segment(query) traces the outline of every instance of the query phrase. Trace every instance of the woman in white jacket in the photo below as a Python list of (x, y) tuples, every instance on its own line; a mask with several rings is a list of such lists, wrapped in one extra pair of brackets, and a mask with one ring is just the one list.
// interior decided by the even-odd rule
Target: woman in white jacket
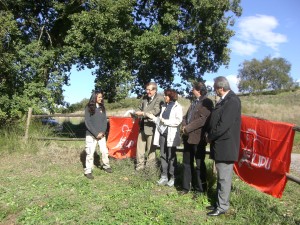
[(174, 186), (174, 172), (177, 160), (176, 157), (176, 146), (179, 146), (181, 142), (180, 137), (180, 126), (182, 121), (183, 115), (183, 110), (181, 105), (177, 102), (178, 96), (177, 92), (172, 89), (168, 89), (164, 91), (165, 104), (162, 107), (162, 109), (159, 117), (152, 116), (152, 118), (156, 123), (156, 128), (154, 136), (153, 144), (160, 147), (161, 169), (161, 177), (159, 181), (158, 180), (158, 185), (163, 185)]

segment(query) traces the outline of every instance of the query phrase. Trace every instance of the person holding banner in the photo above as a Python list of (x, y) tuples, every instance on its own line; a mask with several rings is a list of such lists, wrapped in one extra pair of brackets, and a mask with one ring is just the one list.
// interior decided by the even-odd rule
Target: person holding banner
[(179, 146), (181, 142), (180, 137), (180, 126), (182, 121), (183, 111), (182, 106), (177, 102), (178, 96), (177, 92), (172, 89), (168, 89), (164, 91), (165, 104), (162, 107), (162, 109), (159, 117), (155, 117), (155, 116), (151, 114), (147, 115), (156, 123), (156, 127), (154, 137), (153, 144), (160, 147), (161, 171), (161, 177), (157, 184), (160, 185), (166, 185), (170, 187), (174, 186), (175, 179), (174, 174), (175, 169), (177, 161), (176, 154), (176, 146)]
[[(184, 146), (183, 157), (183, 190), (179, 193), (182, 195), (187, 194), (190, 190), (192, 185), (194, 188), (194, 198), (206, 191), (206, 167), (205, 163), (206, 143), (204, 133), (205, 135), (205, 129), (209, 117), (213, 108), (213, 102), (207, 96), (207, 90), (205, 85), (201, 82), (197, 82), (193, 84), (192, 94), (194, 98), (186, 114), (183, 118), (182, 125), (182, 129), (183, 135), (182, 137)], [(196, 170), (194, 165), (194, 161), (196, 161)]]
[(108, 173), (112, 173), (112, 170), (110, 166), (108, 155), (108, 150), (106, 144), (106, 139), (105, 134), (107, 130), (107, 120), (106, 111), (104, 106), (103, 95), (102, 90), (93, 92), (87, 105), (85, 108), (85, 115), (86, 137), (86, 144), (85, 148), (86, 154), (86, 159), (84, 172), (85, 176), (89, 179), (94, 179), (92, 173), (92, 169), (94, 165), (94, 153), (96, 149), (97, 144), (99, 145), (100, 151), (102, 155), (103, 170)]
[(238, 160), (240, 141), (241, 119), (241, 103), (238, 97), (230, 88), (228, 80), (222, 76), (214, 78), (214, 91), (220, 98), (212, 112), (206, 137), (207, 142), (210, 143), (211, 158), (215, 160), (215, 164), (217, 172), (217, 199), (216, 203), (210, 206), (206, 208), (212, 211), (206, 214), (209, 216), (218, 216), (227, 212), (230, 205), (230, 196), (234, 163)]
[(140, 123), (140, 129), (137, 142), (136, 158), (136, 162), (135, 169), (138, 171), (144, 169), (145, 166), (154, 167), (156, 164), (156, 146), (153, 145), (153, 137), (155, 129), (155, 123), (148, 117), (146, 113), (156, 116), (160, 115), (161, 107), (164, 103), (163, 97), (157, 94), (157, 84), (154, 82), (149, 82), (146, 86), (146, 95), (143, 99), (140, 105), (138, 111), (131, 115), (134, 117), (136, 116), (141, 118)]

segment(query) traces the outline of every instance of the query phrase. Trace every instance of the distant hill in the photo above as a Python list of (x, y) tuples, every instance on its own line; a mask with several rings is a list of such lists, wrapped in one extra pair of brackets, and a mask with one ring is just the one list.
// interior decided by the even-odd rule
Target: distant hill
[(266, 95), (266, 94), (254, 96), (240, 96), (242, 104), (242, 113), (247, 115), (254, 116), (270, 120), (277, 121), (292, 123), (300, 127), (300, 89), (297, 90), (282, 92), (278, 94), (270, 94)]

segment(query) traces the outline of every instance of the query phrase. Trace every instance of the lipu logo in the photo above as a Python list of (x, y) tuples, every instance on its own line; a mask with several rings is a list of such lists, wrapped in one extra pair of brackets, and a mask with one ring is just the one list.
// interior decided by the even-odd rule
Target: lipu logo
[(126, 150), (134, 146), (135, 142), (134, 140), (130, 140), (129, 137), (132, 131), (127, 124), (124, 124), (122, 127), (122, 136), (121, 136), (119, 141), (117, 145), (111, 149), (115, 149)]
[(257, 134), (256, 130), (252, 129), (247, 129), (246, 134), (245, 142), (245, 146), (242, 149), (242, 156), (238, 163), (239, 167), (242, 167), (244, 163), (249, 169), (253, 169), (253, 167), (260, 168), (264, 168), (267, 170), (269, 170), (271, 166), (272, 160), (270, 158), (260, 155), (258, 150), (264, 148), (263, 142), (261, 141), (259, 136)]

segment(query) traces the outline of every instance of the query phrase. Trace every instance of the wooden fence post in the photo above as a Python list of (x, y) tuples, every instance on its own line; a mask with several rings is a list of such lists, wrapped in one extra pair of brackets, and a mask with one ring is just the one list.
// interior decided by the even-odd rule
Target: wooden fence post
[(27, 119), (25, 130), (25, 138), (24, 136), (25, 142), (27, 142), (29, 135), (29, 127), (32, 115), (32, 110), (31, 106), (28, 110), (28, 114)]

